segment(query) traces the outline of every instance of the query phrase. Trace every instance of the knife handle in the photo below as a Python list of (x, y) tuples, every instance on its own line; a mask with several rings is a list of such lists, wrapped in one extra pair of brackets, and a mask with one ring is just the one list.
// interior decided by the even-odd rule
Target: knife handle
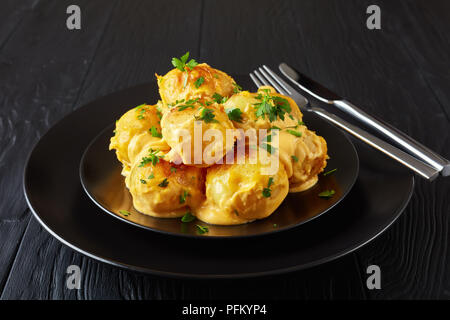
[(336, 100), (332, 103), (342, 111), (347, 113), (356, 118), (383, 135), (425, 162), (439, 171), (442, 176), (450, 176), (450, 161), (444, 158), (396, 128), (379, 119), (376, 118), (368, 114), (348, 101), (344, 100)]
[(339, 127), (349, 133), (371, 146), (382, 152), (392, 158), (414, 171), (423, 177), (431, 181), (435, 179), (439, 174), (439, 170), (421, 161), (407, 153), (388, 143), (380, 139), (364, 130), (349, 123), (335, 115), (328, 112), (321, 108), (315, 107), (311, 107), (309, 110)]

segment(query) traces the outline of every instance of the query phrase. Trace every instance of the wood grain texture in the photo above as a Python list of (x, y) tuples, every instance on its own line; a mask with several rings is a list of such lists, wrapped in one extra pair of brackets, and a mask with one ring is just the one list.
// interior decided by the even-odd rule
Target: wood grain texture
[[(0, 179), (0, 219), (21, 218), (26, 208), (22, 188), (22, 174), (27, 156), (36, 141), (53, 124), (72, 109), (97, 44), (108, 18), (108, 7), (104, 7), (100, 0), (95, 6), (92, 1), (79, 2), (86, 7), (85, 30), (78, 32), (68, 31), (65, 25), (66, 11), (69, 1), (40, 1), (25, 18), (1, 51), (2, 56), (10, 63), (0, 65), (0, 168), (2, 172)], [(93, 34), (86, 29), (101, 30)]]
[[(450, 298), (449, 201), (450, 180), (440, 179), (430, 184), (419, 180), (411, 203), (398, 221), (381, 236), (355, 253), (323, 266), (278, 277), (232, 281), (190, 281), (149, 277), (106, 265), (80, 255), (51, 237), (30, 215), (22, 195), (21, 176), (26, 154), (45, 131), (67, 113), (91, 100), (116, 90), (154, 79), (154, 72), (165, 73), (170, 67), (170, 58), (189, 50), (194, 58), (231, 73), (245, 74), (264, 63), (274, 67), (281, 61), (287, 62), (372, 113), (383, 118), (433, 149), (449, 158), (450, 127), (449, 64), (449, 4), (444, 2), (375, 1), (382, 9), (382, 30), (371, 31), (365, 27), (367, 6), (374, 1), (257, 1), (186, 1), (181, 4), (176, 1), (78, 1), (83, 13), (83, 26), (80, 32), (69, 32), (65, 27), (67, 1), (41, 1), (15, 5), (10, 0), (0, 13), (0, 182), (0, 261), (8, 261), (0, 267), (1, 299), (240, 299), (246, 298), (287, 299), (334, 299)], [(369, 264), (378, 264), (382, 271), (382, 291), (365, 290), (366, 269)], [(68, 291), (65, 286), (66, 267), (72, 264), (78, 264), (82, 270), (82, 290)]]

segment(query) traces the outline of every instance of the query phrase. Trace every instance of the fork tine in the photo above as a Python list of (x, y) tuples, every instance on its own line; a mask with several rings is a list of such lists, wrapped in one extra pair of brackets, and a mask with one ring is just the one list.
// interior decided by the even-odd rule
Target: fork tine
[(273, 71), (268, 67), (265, 65), (263, 65), (263, 67), (268, 73), (272, 75), (272, 76), (285, 90), (291, 94), (293, 94), (296, 90), (286, 82)]
[(279, 93), (284, 95), (288, 95), (290, 94), (275, 81), (274, 80), (266, 71), (261, 68), (259, 68), (259, 71), (270, 83)]
[(262, 84), (263, 85), (269, 85), (269, 82), (260, 74), (258, 70), (254, 70), (254, 72), (253, 72)]
[(261, 87), (262, 85), (262, 83), (254, 76), (252, 72), (251, 71), (249, 75), (250, 77), (253, 81), (257, 88)]

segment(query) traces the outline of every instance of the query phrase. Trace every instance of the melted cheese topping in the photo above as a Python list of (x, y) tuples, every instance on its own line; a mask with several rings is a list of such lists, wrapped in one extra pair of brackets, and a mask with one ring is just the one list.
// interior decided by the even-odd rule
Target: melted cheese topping
[[(225, 73), (211, 67), (207, 63), (202, 63), (193, 68), (190, 72), (184, 72), (178, 69), (173, 69), (163, 76), (156, 75), (158, 79), (159, 90), (162, 101), (166, 104), (174, 103), (178, 100), (185, 100), (198, 98), (202, 100), (210, 100), (216, 92), (217, 93), (224, 97), (228, 97), (233, 94), (235, 81)], [(197, 87), (196, 82), (201, 76), (203, 79), (203, 83)]]
[[(202, 206), (196, 211), (196, 216), (201, 220), (210, 224), (229, 225), (241, 224), (264, 218), (272, 214), (285, 198), (288, 192), (289, 184), (286, 172), (283, 166), (279, 166), (275, 174), (271, 175), (263, 174), (262, 168), (268, 168), (268, 164), (263, 164), (259, 161), (255, 164), (249, 164), (247, 160), (245, 164), (228, 164), (216, 165), (207, 169), (206, 182), (206, 200)], [(263, 191), (266, 187), (270, 189), (270, 197), (265, 197)], [(258, 152), (265, 152), (261, 148)], [(269, 187), (269, 179), (272, 181)]]
[[(204, 175), (199, 168), (184, 166), (185, 165), (177, 166), (161, 159), (156, 165), (150, 163), (140, 167), (140, 162), (135, 162), (131, 168), (130, 173), (125, 179), (126, 185), (132, 195), (134, 207), (139, 211), (150, 216), (170, 218), (183, 216), (189, 209), (198, 207), (202, 202), (204, 198), (203, 192), (204, 186)], [(144, 151), (140, 155), (142, 158), (148, 154)]]
[[(192, 108), (187, 108), (181, 111), (176, 106), (172, 108), (164, 115), (161, 123), (162, 127), (162, 133), (165, 140), (172, 149), (169, 158), (176, 159), (178, 155), (184, 164), (202, 167), (210, 166), (223, 158), (227, 152), (233, 148), (235, 139), (230, 143), (227, 144), (226, 137), (226, 130), (235, 128), (229, 119), (222, 106), (215, 104), (205, 107), (211, 111), (214, 116), (213, 121), (209, 122), (195, 120), (201, 117), (203, 106), (197, 104)], [(205, 136), (206, 132), (211, 129), (217, 130), (219, 135), (212, 137), (206, 141)]]
[[(183, 216), (188, 210), (204, 222), (221, 225), (232, 225), (241, 224), (268, 217), (277, 209), (289, 192), (299, 192), (311, 187), (318, 181), (318, 174), (326, 167), (327, 149), (326, 141), (302, 124), (302, 114), (294, 101), (290, 98), (279, 94), (271, 87), (260, 87), (257, 93), (237, 92), (234, 80), (225, 73), (202, 63), (185, 73), (175, 68), (163, 76), (157, 76), (161, 100), (155, 105), (143, 105), (126, 112), (116, 123), (115, 136), (111, 138), (110, 149), (115, 149), (118, 160), (122, 163), (126, 185), (132, 196), (134, 207), (139, 211), (150, 216), (170, 218)], [(234, 142), (244, 137), (239, 134), (227, 142), (227, 129), (271, 129), (275, 127), (280, 131), (268, 131), (266, 136), (279, 132), (278, 160), (262, 149), (257, 149), (259, 153), (263, 152), (272, 162), (265, 163), (258, 157), (256, 162), (250, 162), (247, 149), (245, 164), (220, 164), (224, 155), (233, 155)], [(275, 120), (255, 115), (264, 94), (281, 98), (288, 102), (291, 110)], [(242, 121), (230, 120), (226, 112), (238, 108), (241, 112)], [(214, 116), (212, 122), (201, 118), (204, 108), (210, 109)], [(142, 160), (157, 149), (158, 162), (153, 163)], [(222, 135), (218, 138), (213, 136), (206, 139), (204, 133), (213, 128)], [(211, 102), (216, 93), (226, 98), (223, 105)], [(268, 175), (263, 171), (279, 160), (278, 168)], [(190, 99), (199, 99), (181, 111), (178, 106)], [(202, 159), (196, 164), (195, 157), (200, 151)], [(157, 136), (152, 136), (151, 127), (156, 128)], [(296, 130), (296, 135), (291, 134), (288, 130)], [(201, 123), (201, 134), (196, 131)], [(205, 154), (209, 155), (211, 159), (205, 159)], [(184, 135), (191, 139), (179, 138)], [(199, 143), (193, 141), (200, 138)]]

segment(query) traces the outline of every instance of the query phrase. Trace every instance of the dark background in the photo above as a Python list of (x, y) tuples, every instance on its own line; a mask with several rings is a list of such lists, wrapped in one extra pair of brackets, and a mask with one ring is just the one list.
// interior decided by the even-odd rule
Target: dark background
[[(385, 233), (359, 250), (335, 261), (312, 269), (280, 276), (236, 281), (194, 281), (156, 278), (119, 269), (87, 258), (60, 243), (46, 232), (32, 216), (22, 194), (22, 174), (27, 154), (46, 130), (71, 111), (100, 96), (154, 79), (154, 72), (165, 73), (171, 68), (170, 59), (189, 50), (192, 57), (232, 74), (245, 74), (264, 63), (274, 66), (285, 61), (373, 114), (382, 117), (449, 159), (450, 139), (450, 1), (255, 1), (234, 0), (222, 1), (104, 1), (94, 0), (76, 1), (0, 0), (0, 295), (2, 299), (30, 298), (35, 299), (169, 299), (216, 298), (385, 299), (450, 298), (449, 249), (450, 180), (441, 178), (431, 184), (418, 178), (413, 198), (404, 213)], [(82, 12), (82, 30), (69, 32), (66, 27), (66, 8), (71, 4), (80, 5)], [(65, 285), (67, 265), (78, 264), (82, 271), (82, 290), (67, 290)], [(382, 289), (370, 291), (366, 287), (366, 267), (371, 264), (378, 264), (382, 271)], [(372, 3), (381, 7), (381, 30), (368, 30), (366, 9)]]

